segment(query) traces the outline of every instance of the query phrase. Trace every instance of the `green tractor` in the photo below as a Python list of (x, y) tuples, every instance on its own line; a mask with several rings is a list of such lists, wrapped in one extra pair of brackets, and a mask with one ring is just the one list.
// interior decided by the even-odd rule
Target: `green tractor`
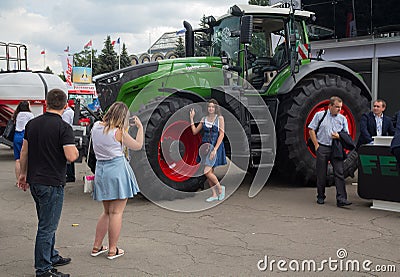
[[(114, 101), (123, 101), (141, 118), (145, 127), (145, 145), (143, 151), (134, 154), (131, 164), (139, 178), (139, 184), (143, 182), (150, 186), (157, 179), (162, 186), (185, 192), (193, 192), (203, 187), (205, 179), (199, 171), (197, 156), (201, 138), (191, 134), (189, 126), (188, 107), (195, 106), (198, 116), (205, 111), (203, 103), (214, 97), (224, 110), (227, 137), (224, 141), (229, 158), (243, 170), (255, 169), (255, 175), (259, 183), (265, 184), (272, 169), (299, 184), (307, 185), (315, 183), (315, 154), (306, 144), (309, 137), (307, 127), (316, 112), (327, 108), (331, 95), (340, 96), (344, 102), (342, 113), (347, 119), (351, 137), (355, 140), (359, 133), (359, 122), (361, 115), (369, 109), (371, 98), (370, 91), (359, 75), (341, 64), (310, 58), (311, 46), (308, 39), (306, 23), (315, 15), (310, 12), (273, 6), (234, 5), (226, 15), (216, 19), (210, 15), (207, 19), (208, 28), (193, 30), (189, 22), (184, 22), (186, 58), (156, 61), (133, 66), (95, 77), (96, 87), (102, 109), (106, 110)], [(345, 161), (345, 176), (353, 176), (357, 167), (357, 153), (353, 150)], [(194, 57), (194, 44), (210, 48), (210, 57)], [(248, 195), (253, 196), (261, 189), (261, 184)], [(199, 33), (204, 34), (202, 42), (195, 41)], [(159, 188), (152, 188), (155, 195)]]

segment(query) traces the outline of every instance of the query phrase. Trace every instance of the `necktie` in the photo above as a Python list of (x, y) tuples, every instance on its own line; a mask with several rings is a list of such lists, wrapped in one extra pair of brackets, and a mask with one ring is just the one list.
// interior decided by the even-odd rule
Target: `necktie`
[(377, 136), (381, 136), (382, 134), (382, 120), (383, 119), (379, 118), (377, 124)]

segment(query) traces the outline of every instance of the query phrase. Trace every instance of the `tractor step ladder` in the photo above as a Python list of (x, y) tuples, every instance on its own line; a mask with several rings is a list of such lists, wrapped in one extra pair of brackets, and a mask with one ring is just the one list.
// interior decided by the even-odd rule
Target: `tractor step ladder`
[(274, 162), (274, 153), (273, 142), (274, 138), (271, 133), (267, 132), (272, 128), (274, 128), (274, 124), (271, 119), (267, 115), (269, 112), (268, 107), (260, 96), (253, 97), (251, 95), (247, 96), (248, 101), (249, 109), (251, 111), (250, 124), (251, 132), (250, 141), (251, 165), (254, 167), (263, 168), (272, 167)]

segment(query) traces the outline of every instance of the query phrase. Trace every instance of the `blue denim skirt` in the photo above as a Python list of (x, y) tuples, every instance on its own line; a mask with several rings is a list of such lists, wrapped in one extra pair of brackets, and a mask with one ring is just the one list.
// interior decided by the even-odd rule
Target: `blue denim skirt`
[(139, 192), (139, 188), (135, 176), (131, 167), (123, 155), (109, 160), (97, 160), (95, 174), (93, 194), (93, 199), (99, 201), (131, 198)]

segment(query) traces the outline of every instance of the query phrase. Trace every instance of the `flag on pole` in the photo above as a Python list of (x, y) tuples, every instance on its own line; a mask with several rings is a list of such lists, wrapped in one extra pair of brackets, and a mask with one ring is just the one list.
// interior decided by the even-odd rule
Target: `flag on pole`
[(111, 43), (114, 48), (115, 44), (118, 44), (119, 47), (118, 48), (119, 66), (118, 68), (120, 69), (120, 36), (117, 40), (113, 40)]
[(182, 29), (178, 31), (176, 31), (176, 34), (177, 36), (185, 34), (186, 30), (187, 29)]
[(45, 71), (46, 65), (46, 60), (45, 62), (46, 56), (45, 49), (41, 50), (40, 54), (43, 55), (43, 67)]
[[(91, 63), (90, 67), (92, 70), (93, 66), (93, 49), (91, 48), (90, 55), (91, 59)], [(91, 40), (86, 44), (85, 43), (84, 48), (92, 47), (92, 40)]]
[(92, 40), (91, 40), (86, 44), (85, 44), (84, 48), (87, 48), (92, 46)]
[(67, 46), (65, 50), (64, 48), (64, 52), (69, 52), (69, 46)]
[(120, 38), (116, 39), (118, 40), (111, 41), (113, 42), (111, 43), (114, 47), (115, 44), (120, 44)]

